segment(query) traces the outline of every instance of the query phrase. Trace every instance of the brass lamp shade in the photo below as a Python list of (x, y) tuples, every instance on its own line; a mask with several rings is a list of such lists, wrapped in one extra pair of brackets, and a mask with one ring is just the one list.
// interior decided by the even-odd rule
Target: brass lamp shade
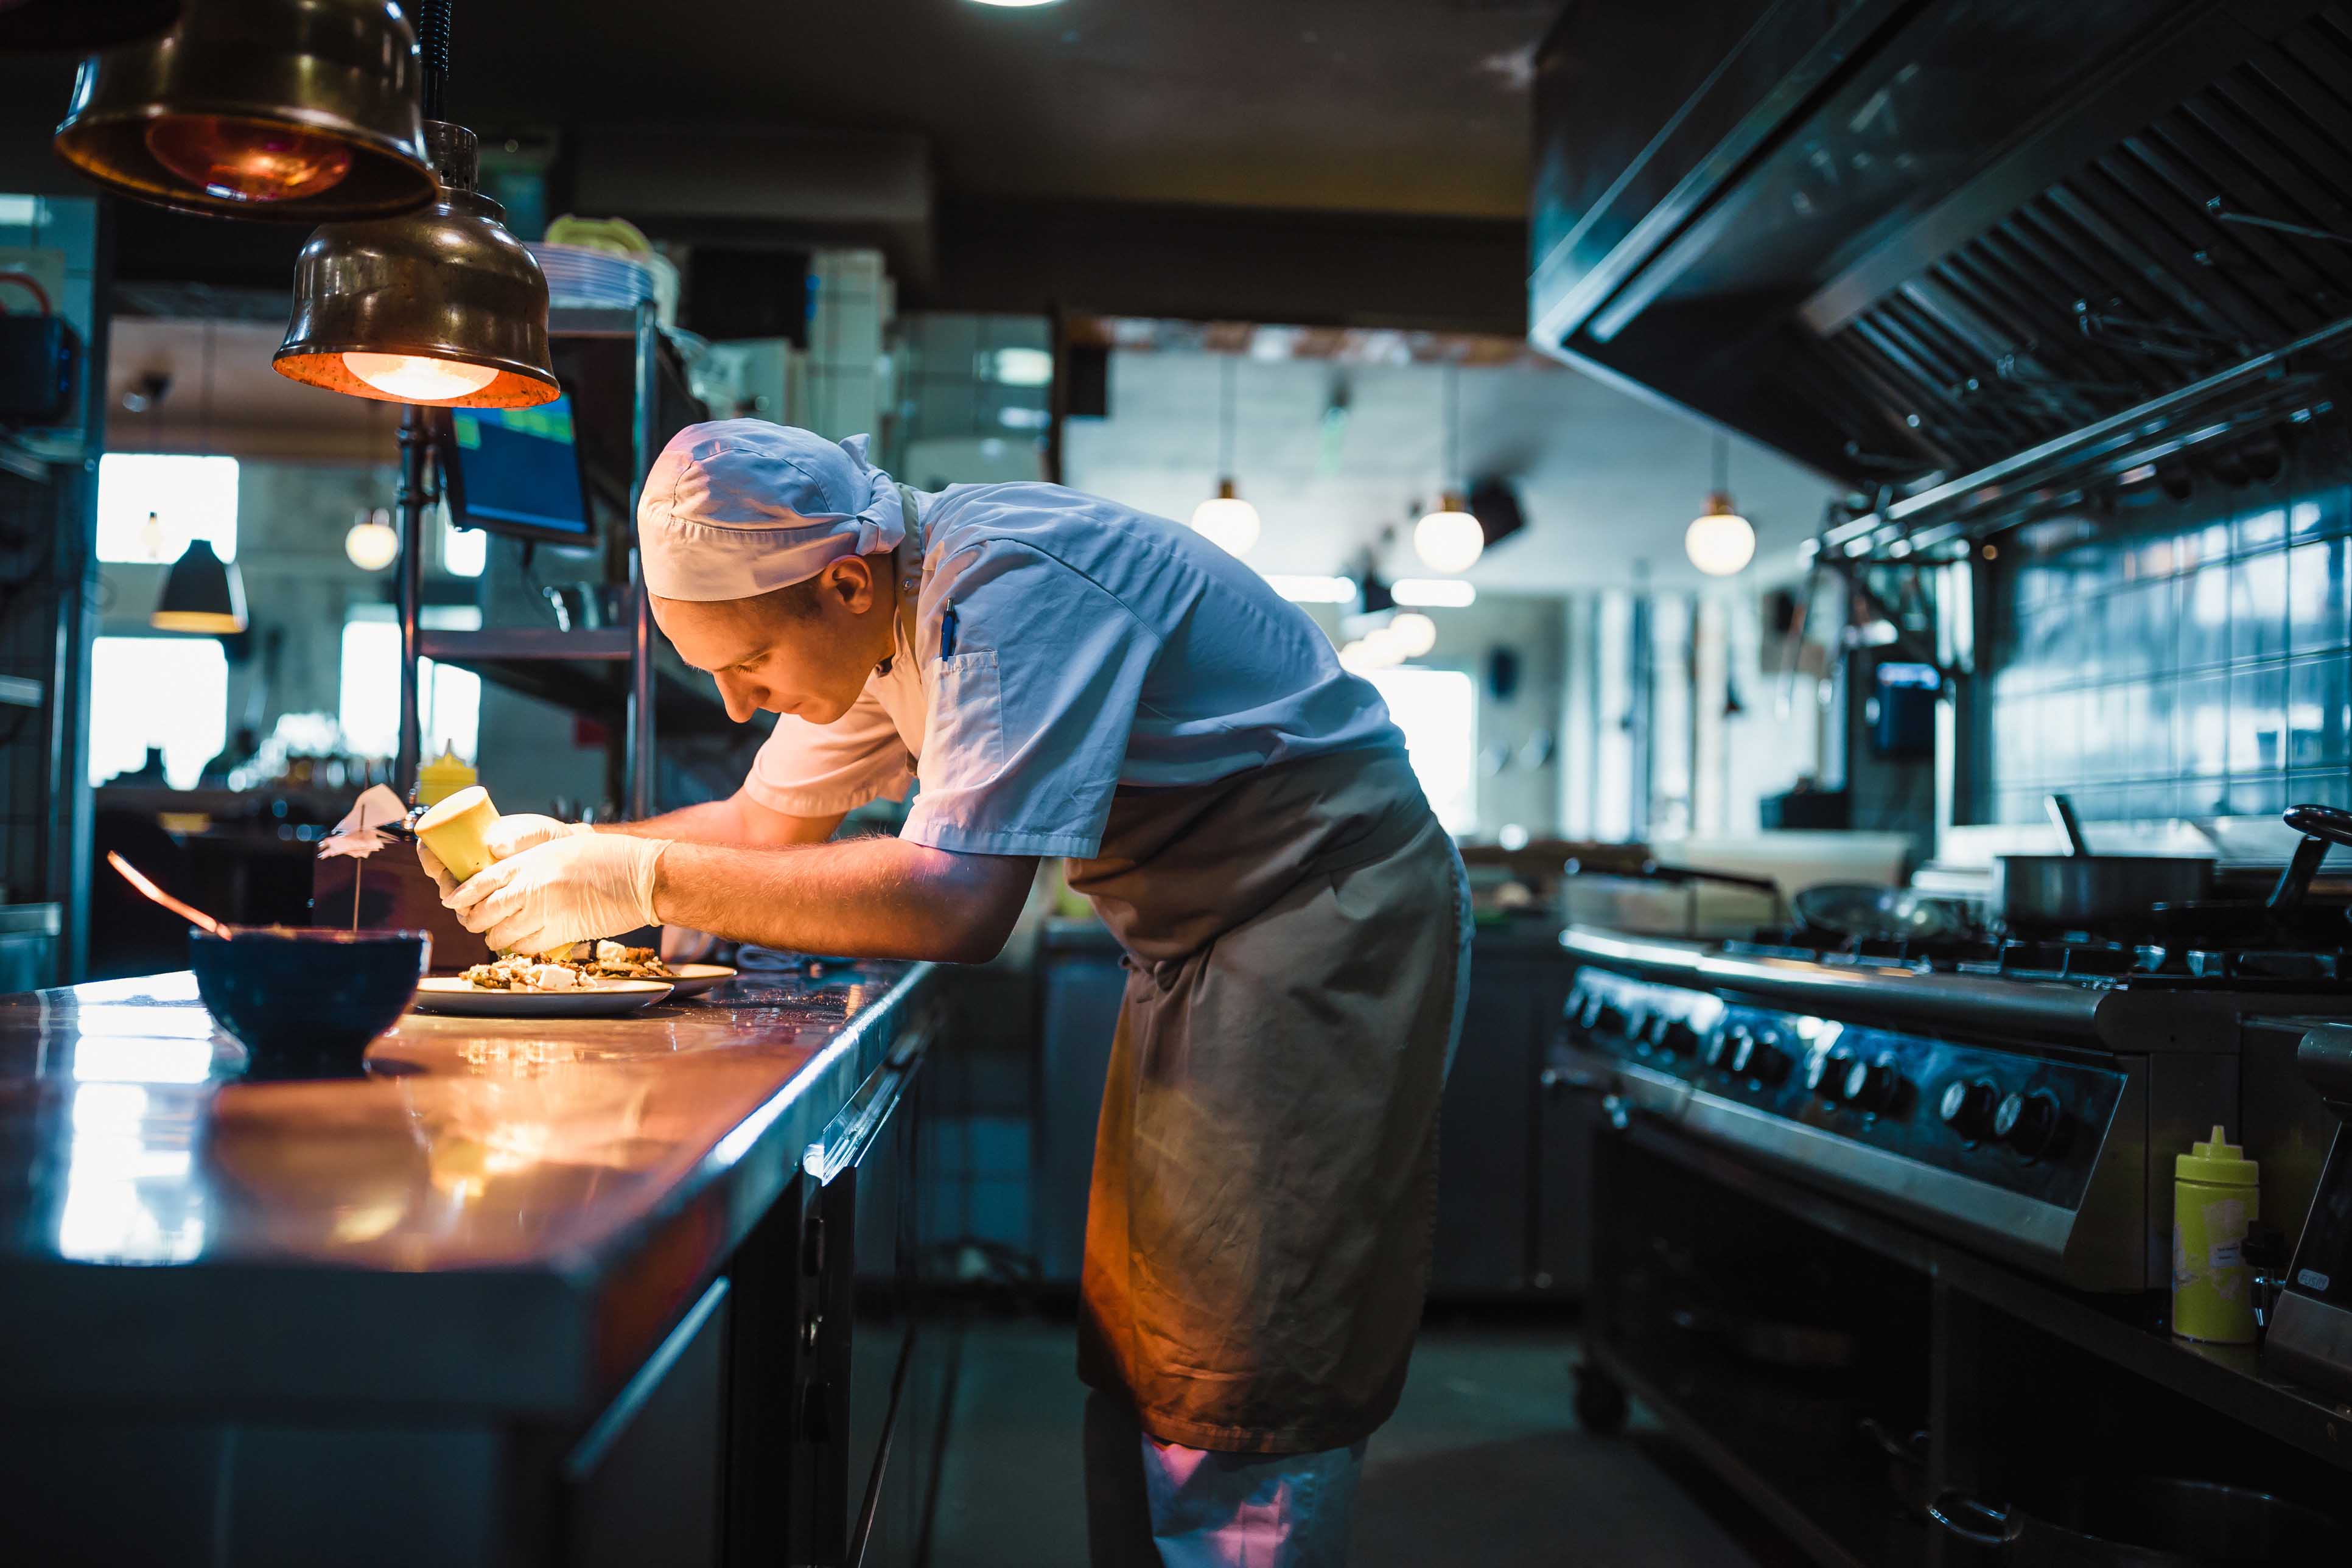
[(312, 236), (297, 259), (292, 319), (272, 367), (289, 378), (352, 396), (436, 406), (519, 407), (551, 402), (560, 395), (548, 341), (549, 289), (535, 258), (502, 227), (503, 208), (474, 189), (478, 150), (472, 132), (442, 121), (427, 121), (444, 191), (427, 210), (400, 218), (326, 225)]
[(388, 216), (422, 207), (436, 193), (417, 101), (419, 66), (415, 34), (407, 18), (392, 0), (186, 0), (184, 16), (169, 32), (85, 59), (54, 144), (61, 157), (97, 182), (139, 200), (196, 214), (307, 222)]
[(162, 32), (180, 18), (182, 0), (0, 0), (0, 52), (80, 52), (111, 47)]
[(156, 629), (228, 636), (245, 632), (248, 623), (241, 576), (234, 563), (222, 562), (208, 540), (194, 540), (170, 569), (150, 623)]

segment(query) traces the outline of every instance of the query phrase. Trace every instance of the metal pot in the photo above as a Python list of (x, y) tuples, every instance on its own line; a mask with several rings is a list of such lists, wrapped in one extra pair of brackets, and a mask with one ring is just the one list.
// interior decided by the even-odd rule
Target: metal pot
[(1954, 1489), (1937, 1495), (1928, 1514), (1946, 1532), (1986, 1549), (2014, 1568), (2224, 1568), (2285, 1563), (2341, 1562), (2352, 1541), (2332, 1518), (2271, 1494), (2208, 1481), (2158, 1477), (2123, 1477), (2082, 1480), (2066, 1489), (2043, 1517), (2014, 1507), (2003, 1510)]
[(2113, 921), (2146, 918), (2155, 903), (2185, 903), (2209, 897), (2213, 885), (2216, 862), (2209, 857), (2094, 855), (2087, 848), (2070, 801), (2063, 795), (2049, 797), (2049, 810), (2070, 846), (2071, 853), (2055, 855), (2007, 855), (1997, 857), (1992, 868), (1990, 911), (2003, 925), (2024, 929), (2071, 930), (2093, 928)]

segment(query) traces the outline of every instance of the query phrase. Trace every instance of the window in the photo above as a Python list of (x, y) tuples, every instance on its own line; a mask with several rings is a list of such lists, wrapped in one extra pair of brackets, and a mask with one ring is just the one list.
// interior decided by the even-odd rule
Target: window
[(1448, 831), (1462, 835), (1474, 829), (1476, 820), (1477, 692), (1472, 677), (1460, 671), (1402, 667), (1366, 672), (1363, 677), (1378, 689), (1407, 742), (1411, 763), (1435, 814)]
[(441, 546), (441, 564), (444, 571), (454, 576), (475, 578), (482, 574), (486, 563), (488, 534), (478, 529), (459, 530), (451, 524), (446, 499), (436, 510)]
[(168, 563), (177, 560), (193, 539), (206, 538), (224, 562), (236, 559), (238, 464), (235, 458), (109, 452), (100, 457), (98, 499), (97, 549), (101, 563)]
[[(352, 610), (343, 627), (341, 663), (340, 721), (347, 749), (355, 755), (387, 757), (397, 752), (400, 679), (400, 630), (389, 606), (363, 605)], [(420, 660), (420, 723), (423, 756), (432, 758), (446, 747), (467, 759), (478, 758), (480, 679), (474, 672)], [(474, 606), (427, 606), (423, 612), (423, 625), (435, 629), (478, 630), (481, 612)]]
[(164, 780), (173, 788), (194, 788), (203, 766), (223, 750), (226, 739), (227, 668), (223, 646), (215, 639), (159, 637), (99, 637), (92, 643), (89, 773), (93, 786), (121, 773), (135, 773), (145, 765), (151, 747), (161, 751)]

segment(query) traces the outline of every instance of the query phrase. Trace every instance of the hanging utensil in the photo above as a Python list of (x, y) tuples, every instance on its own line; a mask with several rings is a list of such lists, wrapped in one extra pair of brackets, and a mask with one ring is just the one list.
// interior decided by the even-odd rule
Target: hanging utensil
[(226, 941), (232, 938), (231, 928), (164, 891), (115, 852), (110, 850), (105, 857), (109, 864), (142, 895), (184, 918), (214, 937)]

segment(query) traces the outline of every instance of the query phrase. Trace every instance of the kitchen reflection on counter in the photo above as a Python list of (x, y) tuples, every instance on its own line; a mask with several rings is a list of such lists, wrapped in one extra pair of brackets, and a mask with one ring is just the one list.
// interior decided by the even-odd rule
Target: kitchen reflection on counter
[(526, 1034), (511, 1022), (408, 1015), (371, 1048), (364, 1079), (241, 1084), (242, 1048), (215, 1032), (186, 974), (118, 982), (0, 1001), (0, 1076), (18, 1079), (26, 1091), (0, 1103), (0, 1145), (25, 1143), (54, 1174), (37, 1176), (19, 1241), (36, 1252), (49, 1235), (60, 1258), (84, 1262), (165, 1264), (262, 1255), (400, 1270), (496, 1266), (598, 1246), (637, 1220), (707, 1158), (725, 1160), (722, 1135), (754, 1116), (803, 1062), (831, 1045), (889, 988), (862, 977), (836, 986), (784, 989), (739, 982), (731, 1007), (665, 1007), (627, 1019), (572, 1021), (564, 1037)]

